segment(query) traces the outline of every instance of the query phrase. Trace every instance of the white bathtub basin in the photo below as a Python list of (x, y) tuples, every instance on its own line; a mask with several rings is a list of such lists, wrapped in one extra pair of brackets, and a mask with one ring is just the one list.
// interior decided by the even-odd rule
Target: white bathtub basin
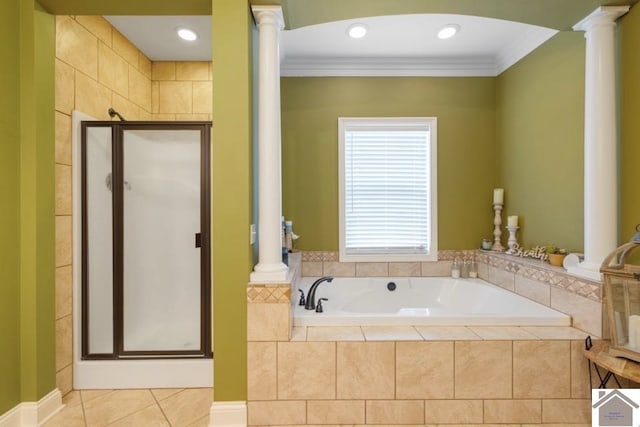
[[(454, 279), (446, 277), (406, 277), (398, 278), (384, 277), (380, 278), (336, 278), (330, 283), (322, 283), (316, 290), (316, 303), (320, 297), (329, 299), (323, 303), (324, 312), (320, 313), (295, 305), (293, 322), (295, 326), (378, 325), (477, 325), (542, 326), (571, 326), (571, 317), (562, 313), (479, 279)], [(303, 289), (306, 296), (310, 286), (317, 278), (306, 277), (301, 279), (298, 288)], [(386, 288), (390, 281), (397, 285), (393, 292)]]

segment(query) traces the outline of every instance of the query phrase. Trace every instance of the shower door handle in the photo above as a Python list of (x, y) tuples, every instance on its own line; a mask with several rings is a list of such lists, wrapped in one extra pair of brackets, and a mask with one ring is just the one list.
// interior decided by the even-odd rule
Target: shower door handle
[(202, 244), (201, 237), (201, 233), (196, 233), (195, 236), (195, 248), (201, 248)]

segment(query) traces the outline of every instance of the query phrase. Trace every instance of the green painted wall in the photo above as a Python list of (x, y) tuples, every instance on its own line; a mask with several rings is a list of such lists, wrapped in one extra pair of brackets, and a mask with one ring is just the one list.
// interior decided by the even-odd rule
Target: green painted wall
[(492, 229), (492, 189), (495, 183), (494, 161), (495, 155), (495, 78), (353, 78), (283, 78), (281, 82), (282, 104), (283, 215), (294, 221), (294, 230), (302, 237), (295, 243), (298, 248), (309, 250), (338, 250), (338, 148), (337, 117), (378, 116), (436, 116), (438, 120), (438, 216), (439, 249), (462, 249), (478, 247), (482, 238), (491, 236)]
[(253, 23), (248, 4), (234, 0), (213, 0), (213, 116), (212, 139), (212, 172), (213, 262), (212, 266), (213, 280), (214, 401), (241, 401), (247, 399), (246, 382), (247, 351), (246, 346), (246, 285), (253, 266), (252, 249), (249, 243), (249, 227), (252, 216), (252, 84), (252, 39)]
[(20, 303), (21, 359), (21, 401), (37, 401), (55, 388), (55, 264), (54, 185), (55, 181), (54, 166), (54, 82), (55, 32), (54, 17), (34, 7), (34, 2), (22, 1), (21, 6), (20, 35), (20, 78), (20, 215), (21, 299)]
[(620, 242), (627, 242), (633, 235), (636, 224), (640, 223), (640, 195), (638, 191), (640, 180), (640, 123), (640, 54), (640, 6), (635, 6), (629, 13), (622, 18), (619, 27), (621, 66), (620, 79), (621, 114), (620, 125), (620, 159), (621, 164), (620, 183), (620, 206), (621, 212), (620, 235)]
[(0, 3), (0, 74), (0, 133), (0, 203), (0, 213), (0, 341), (2, 345), (0, 358), (0, 415), (20, 403), (20, 264), (20, 212), (19, 208), (20, 198), (20, 154), (19, 115), (20, 97), (19, 88), (20, 76), (18, 63), (20, 52), (19, 39), (15, 36), (19, 30), (19, 0), (5, 0)]
[(496, 102), (497, 106), (497, 183), (505, 188), (505, 215), (520, 215), (519, 240), (525, 247), (553, 243), (574, 251), (582, 251), (583, 241), (583, 146), (584, 124), (584, 62), (585, 42), (582, 32), (561, 32), (497, 78)]

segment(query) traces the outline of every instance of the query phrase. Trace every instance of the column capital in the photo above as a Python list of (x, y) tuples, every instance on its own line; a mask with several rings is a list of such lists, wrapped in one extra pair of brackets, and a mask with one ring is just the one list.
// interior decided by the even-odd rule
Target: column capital
[(284, 29), (284, 19), (282, 10), (281, 6), (271, 5), (252, 5), (251, 8), (254, 17), (258, 25), (267, 24), (271, 24), (275, 25), (280, 30)]
[(614, 24), (617, 19), (625, 14), (630, 10), (630, 6), (600, 6), (572, 27), (574, 31), (588, 31), (598, 26)]

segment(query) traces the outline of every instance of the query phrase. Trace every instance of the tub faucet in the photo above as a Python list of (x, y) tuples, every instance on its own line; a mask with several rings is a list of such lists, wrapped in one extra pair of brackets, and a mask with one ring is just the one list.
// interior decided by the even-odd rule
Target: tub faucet
[(305, 307), (306, 310), (313, 310), (316, 308), (315, 299), (315, 293), (317, 288), (321, 283), (325, 282), (332, 282), (333, 277), (329, 276), (324, 276), (314, 282), (311, 286), (307, 294), (306, 302)]

